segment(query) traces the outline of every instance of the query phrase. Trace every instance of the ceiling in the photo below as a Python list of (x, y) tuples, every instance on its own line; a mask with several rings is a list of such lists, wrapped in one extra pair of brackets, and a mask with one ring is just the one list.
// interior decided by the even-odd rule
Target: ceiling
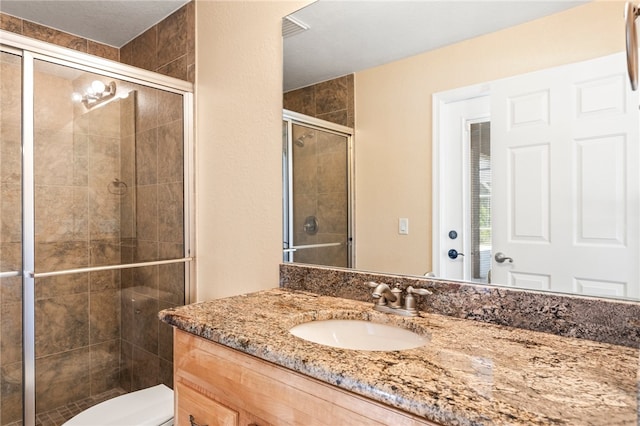
[[(291, 15), (309, 26), (307, 31), (284, 38), (284, 87), (286, 91), (383, 64), (561, 11), (587, 2), (570, 0), (416, 0), (409, 1), (390, 0), (319, 0)], [(190, 0), (0, 0), (0, 11), (18, 17), (115, 47), (122, 46), (184, 5)]]
[(337, 1), (320, 0), (290, 15), (309, 26), (308, 30), (284, 39), (284, 90), (286, 91), (380, 65), (535, 19), (586, 3), (588, 1), (558, 0), (466, 0), (369, 1), (365, 0)]
[(190, 0), (77, 0), (73, 1), (65, 0), (0, 0), (0, 11), (4, 13), (115, 47), (119, 48), (165, 18), (188, 2)]

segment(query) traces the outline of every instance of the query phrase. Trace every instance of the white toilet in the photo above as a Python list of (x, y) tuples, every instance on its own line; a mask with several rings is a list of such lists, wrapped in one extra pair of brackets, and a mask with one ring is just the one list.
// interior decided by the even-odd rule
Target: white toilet
[(156, 386), (125, 394), (98, 404), (85, 410), (62, 425), (64, 426), (172, 426), (174, 415), (174, 395), (172, 390), (165, 385), (161, 384)]

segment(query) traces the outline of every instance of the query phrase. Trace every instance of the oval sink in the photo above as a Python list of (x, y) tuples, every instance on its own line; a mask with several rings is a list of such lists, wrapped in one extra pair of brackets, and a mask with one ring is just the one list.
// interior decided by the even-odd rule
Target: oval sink
[(426, 345), (429, 341), (418, 334), (400, 327), (361, 320), (350, 320), (330, 319), (332, 320), (311, 321), (294, 326), (289, 330), (293, 335), (312, 342), (328, 346), (356, 350), (385, 351), (394, 351), (414, 348)]

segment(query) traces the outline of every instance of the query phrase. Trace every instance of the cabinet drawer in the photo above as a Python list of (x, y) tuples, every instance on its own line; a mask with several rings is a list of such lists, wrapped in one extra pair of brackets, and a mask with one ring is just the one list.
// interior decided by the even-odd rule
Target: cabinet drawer
[(178, 426), (236, 426), (239, 424), (239, 413), (180, 383), (177, 383), (175, 388), (177, 409), (174, 423)]

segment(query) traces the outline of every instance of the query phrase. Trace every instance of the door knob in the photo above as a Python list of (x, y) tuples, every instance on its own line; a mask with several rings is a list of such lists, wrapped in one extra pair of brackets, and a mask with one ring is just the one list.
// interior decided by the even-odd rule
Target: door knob
[(513, 263), (513, 259), (510, 257), (508, 257), (501, 252), (499, 252), (495, 254), (494, 259), (499, 263), (503, 263), (506, 261), (510, 262), (508, 263)]
[(459, 256), (464, 256), (464, 254), (459, 252), (458, 251), (454, 249), (450, 249), (448, 252), (448, 257), (451, 259), (455, 259)]

